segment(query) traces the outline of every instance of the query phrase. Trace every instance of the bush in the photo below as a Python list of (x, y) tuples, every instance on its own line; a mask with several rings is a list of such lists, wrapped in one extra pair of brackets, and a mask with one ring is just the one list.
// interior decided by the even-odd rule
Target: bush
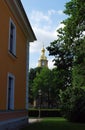
[(64, 116), (65, 117), (70, 121), (75, 122), (85, 122), (85, 89), (83, 88), (67, 88), (63, 93), (61, 90), (60, 94), (61, 108), (62, 113)]
[(29, 109), (28, 112), (28, 116), (31, 117), (38, 117), (39, 113), (38, 109)]
[[(41, 109), (40, 112), (40, 116), (43, 117), (61, 117), (61, 114), (60, 109)], [(39, 109), (29, 109), (29, 117), (38, 117), (39, 115)]]

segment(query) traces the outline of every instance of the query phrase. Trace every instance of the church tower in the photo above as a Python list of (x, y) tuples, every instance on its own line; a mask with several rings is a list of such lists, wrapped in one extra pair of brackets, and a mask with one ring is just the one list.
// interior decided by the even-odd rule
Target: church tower
[(43, 45), (43, 48), (41, 50), (41, 55), (39, 60), (38, 61), (38, 67), (48, 67), (48, 61), (46, 56), (45, 55), (45, 50)]

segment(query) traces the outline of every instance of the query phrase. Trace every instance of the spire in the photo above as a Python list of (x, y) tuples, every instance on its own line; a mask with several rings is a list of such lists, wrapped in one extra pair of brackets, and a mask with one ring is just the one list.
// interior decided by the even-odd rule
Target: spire
[(44, 43), (43, 46), (41, 50), (41, 55), (38, 61), (38, 67), (45, 67), (43, 66), (48, 67), (48, 61), (46, 55), (45, 57), (45, 52)]
[(40, 59), (47, 60), (47, 56), (46, 58), (45, 53), (44, 44), (43, 47), (41, 50), (41, 54)]

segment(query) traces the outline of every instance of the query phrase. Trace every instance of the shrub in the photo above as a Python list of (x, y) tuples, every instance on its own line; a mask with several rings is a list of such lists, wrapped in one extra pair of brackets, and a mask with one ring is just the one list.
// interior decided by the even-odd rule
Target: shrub
[(60, 97), (61, 105), (61, 109), (62, 113), (64, 116), (65, 117), (70, 121), (75, 122), (85, 122), (85, 89), (83, 88), (73, 88), (69, 87), (71, 88), (67, 88), (64, 92), (60, 91)]

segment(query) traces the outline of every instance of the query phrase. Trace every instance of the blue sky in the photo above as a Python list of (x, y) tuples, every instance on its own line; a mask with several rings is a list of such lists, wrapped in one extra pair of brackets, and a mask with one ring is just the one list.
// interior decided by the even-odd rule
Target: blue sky
[[(61, 21), (65, 19), (67, 15), (63, 14), (63, 10), (66, 8), (64, 7), (66, 2), (71, 1), (69, 0), (21, 0), (27, 15), (30, 22), (33, 30), (36, 36), (37, 39), (38, 40), (32, 43), (30, 43), (30, 68), (34, 68), (38, 66), (37, 65), (41, 52), (41, 50), (43, 46), (43, 43), (45, 48), (51, 44), (49, 43), (53, 41), (57, 38), (57, 34), (56, 30), (60, 27), (63, 27), (63, 24), (62, 26)], [(49, 53), (46, 49), (46, 55), (48, 60), (48, 64), (49, 68), (53, 68), (53, 63), (52, 61), (54, 57), (50, 56), (49, 57)]]

